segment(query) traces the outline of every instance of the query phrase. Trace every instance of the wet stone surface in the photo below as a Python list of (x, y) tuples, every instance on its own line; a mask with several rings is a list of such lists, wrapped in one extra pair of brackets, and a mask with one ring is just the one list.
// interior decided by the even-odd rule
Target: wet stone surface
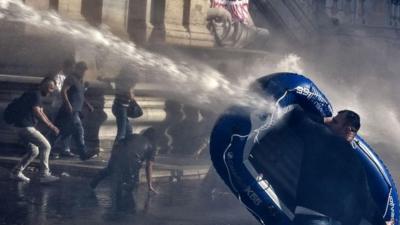
[(44, 185), (35, 181), (34, 174), (26, 174), (33, 179), (29, 184), (20, 183), (9, 180), (7, 170), (0, 167), (0, 224), (52, 225), (59, 224), (83, 224), (87, 225), (96, 224), (128, 224), (161, 225), (254, 225), (259, 224), (230, 193), (221, 193), (213, 196), (202, 187), (201, 181), (186, 181), (179, 183), (155, 183), (155, 185), (160, 194), (149, 196), (143, 184), (135, 194), (137, 201), (136, 212), (130, 209), (116, 213), (111, 210), (110, 184), (107, 180), (99, 185), (95, 192), (89, 187), (87, 178), (83, 178), (63, 176), (60, 182)]

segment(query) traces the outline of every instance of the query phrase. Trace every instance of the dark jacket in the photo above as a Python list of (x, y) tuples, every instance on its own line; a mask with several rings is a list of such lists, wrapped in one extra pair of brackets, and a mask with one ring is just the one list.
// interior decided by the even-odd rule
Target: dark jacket
[(326, 126), (322, 122), (322, 118), (316, 119), (311, 119), (305, 112), (298, 108), (286, 115), (290, 125), (301, 138), (304, 144), (304, 151), (301, 170), (297, 190), (297, 200), (296, 204), (316, 211), (324, 214), (336, 220), (341, 221), (343, 225), (350, 225), (359, 224), (362, 218), (369, 218), (374, 210), (374, 203), (370, 195), (367, 180), (363, 166), (351, 144), (343, 138), (336, 135)]

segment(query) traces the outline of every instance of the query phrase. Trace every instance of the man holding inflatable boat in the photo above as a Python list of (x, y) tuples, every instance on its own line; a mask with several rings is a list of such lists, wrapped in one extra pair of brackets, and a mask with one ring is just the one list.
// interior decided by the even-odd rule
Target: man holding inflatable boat
[(398, 225), (399, 213), (399, 204), (395, 184), (388, 170), (375, 152), (357, 133), (360, 128), (360, 116), (351, 110), (342, 110), (335, 116), (328, 100), (312, 81), (301, 75), (290, 73), (277, 73), (262, 77), (255, 82), (252, 89), (267, 99), (274, 99), (277, 107), (274, 112), (262, 114), (256, 109), (251, 109), (237, 105), (230, 107), (216, 122), (210, 140), (210, 152), (212, 161), (216, 170), (235, 195), (262, 224), (273, 225), (391, 225)]
[[(297, 97), (300, 104), (304, 109), (297, 107), (288, 114), (297, 125), (299, 129), (297, 133), (304, 137), (306, 144), (308, 139), (311, 147), (305, 147), (296, 196), (296, 205), (293, 222), (294, 225), (359, 225), (363, 218), (375, 225), (381, 224), (394, 225), (394, 220), (385, 221), (383, 214), (391, 215), (379, 208), (371, 195), (367, 176), (363, 166), (356, 154), (357, 144), (356, 136), (361, 124), (359, 115), (351, 110), (343, 110), (338, 112), (336, 116), (330, 116), (332, 110), (327, 99), (309, 79), (297, 74), (286, 74), (281, 77), (277, 75), (275, 79), (293, 83), (297, 87), (288, 91)], [(390, 211), (390, 202), (385, 210)], [(312, 110), (317, 109), (318, 113)]]
[[(339, 111), (335, 117), (316, 118), (308, 117), (305, 112), (300, 109), (295, 109), (288, 115), (294, 128), (304, 139), (306, 145), (298, 183), (295, 216), (293, 221), (293, 225), (344, 225), (359, 224), (363, 217), (375, 225), (382, 224), (395, 224), (391, 221), (385, 222), (379, 212), (373, 199), (370, 195), (367, 178), (363, 167), (356, 155), (353, 148), (352, 143), (360, 127), (360, 118), (358, 114), (349, 110), (345, 110)], [(321, 151), (327, 149), (329, 151)]]

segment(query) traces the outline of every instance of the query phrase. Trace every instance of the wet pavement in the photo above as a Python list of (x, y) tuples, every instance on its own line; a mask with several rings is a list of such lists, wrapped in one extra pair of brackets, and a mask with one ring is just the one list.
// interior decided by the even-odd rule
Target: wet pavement
[[(233, 196), (229, 193), (219, 192), (215, 195), (211, 195), (202, 185), (201, 180), (185, 180), (181, 182), (155, 183), (155, 187), (159, 191), (158, 195), (148, 195), (143, 184), (135, 194), (137, 201), (137, 210), (128, 210), (116, 213), (111, 210), (110, 189), (109, 181), (102, 182), (94, 192), (90, 187), (86, 178), (63, 176), (60, 182), (44, 185), (34, 181), (28, 184), (15, 182), (8, 179), (8, 170), (0, 167), (0, 224), (50, 225), (63, 224), (83, 224), (87, 225), (96, 224), (132, 224), (155, 225), (252, 225), (259, 224)], [(36, 174), (28, 174), (32, 178)]]

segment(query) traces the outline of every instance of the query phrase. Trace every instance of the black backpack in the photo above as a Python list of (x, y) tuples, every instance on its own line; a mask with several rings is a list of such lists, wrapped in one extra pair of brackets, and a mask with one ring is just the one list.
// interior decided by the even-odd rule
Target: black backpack
[(4, 121), (8, 124), (15, 124), (20, 114), (20, 107), (19, 107), (21, 100), (20, 102), (20, 98), (15, 98), (8, 104), (3, 113), (3, 117)]

